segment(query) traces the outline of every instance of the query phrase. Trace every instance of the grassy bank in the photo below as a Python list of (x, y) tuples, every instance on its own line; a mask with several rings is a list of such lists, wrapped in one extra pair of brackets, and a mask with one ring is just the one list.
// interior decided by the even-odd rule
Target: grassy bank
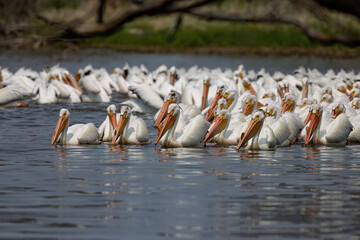
[(101, 47), (114, 48), (123, 50), (134, 51), (196, 52), (223, 53), (256, 53), (299, 54), (308, 54), (339, 57), (353, 57), (360, 56), (360, 47), (355, 48), (351, 48), (341, 45), (324, 46), (310, 40), (299, 30), (291, 26), (279, 24), (250, 24), (219, 22), (207, 22), (189, 17), (185, 17), (181, 26), (170, 42), (168, 39), (168, 33), (175, 20), (174, 16), (151, 20), (143, 18), (128, 25), (110, 36), (104, 37), (94, 37), (82, 40), (80, 43), (90, 47)]

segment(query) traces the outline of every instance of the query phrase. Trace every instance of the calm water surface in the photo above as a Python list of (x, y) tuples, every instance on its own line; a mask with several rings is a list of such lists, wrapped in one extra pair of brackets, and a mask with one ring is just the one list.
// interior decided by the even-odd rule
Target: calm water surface
[[(236, 152), (234, 147), (214, 147), (187, 149), (161, 149), (153, 145), (141, 146), (116, 146), (108, 145), (50, 147), (50, 139), (57, 121), (59, 108), (66, 107), (71, 111), (71, 123), (94, 122), (98, 127), (105, 118), (107, 104), (82, 104), (66, 105), (33, 105), (29, 108), (1, 110), (0, 119), (0, 239), (203, 239), (314, 239), (359, 239), (360, 232), (360, 145), (351, 145), (344, 147), (304, 147), (300, 144), (270, 152)], [(198, 59), (206, 56), (187, 56), (190, 62), (184, 63), (178, 59), (186, 59), (186, 55), (135, 55), (127, 54), (134, 64), (141, 64), (153, 58), (154, 62), (175, 64), (180, 67), (198, 63)], [(6, 54), (0, 57), (0, 65), (15, 69), (24, 66), (37, 66), (40, 70), (47, 60), (52, 63), (53, 55), (37, 55), (31, 61), (26, 54), (20, 62), (20, 56), (7, 56), (8, 61), (4, 62)], [(222, 60), (221, 64), (231, 63), (233, 69), (246, 58), (208, 56), (209, 66)], [(85, 53), (81, 53), (76, 66), (71, 60), (62, 62), (76, 69), (95, 62)], [(152, 115), (140, 115), (148, 125), (150, 137), (154, 142), (156, 133), (152, 128)], [(290, 68), (282, 67), (278, 61), (286, 62), (286, 58), (278, 58), (272, 65), (265, 61), (269, 68), (290, 72)], [(109, 53), (105, 52), (103, 66), (111, 70)], [(321, 66), (331, 67), (326, 60), (314, 59)], [(113, 103), (124, 100), (120, 95), (114, 95)], [(349, 61), (345, 65), (335, 64), (338, 68), (349, 66)], [(250, 56), (249, 61), (262, 60), (256, 58)], [(305, 59), (294, 58), (295, 63)], [(125, 61), (117, 60), (121, 67)], [(100, 53), (93, 59), (101, 59)]]

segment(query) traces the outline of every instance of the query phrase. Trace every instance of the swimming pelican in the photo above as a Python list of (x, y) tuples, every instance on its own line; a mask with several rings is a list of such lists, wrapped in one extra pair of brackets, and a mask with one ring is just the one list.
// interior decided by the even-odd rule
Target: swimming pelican
[(176, 104), (171, 104), (168, 109), (167, 115), (162, 125), (159, 126), (160, 132), (159, 132), (155, 142), (155, 145), (160, 141), (162, 147), (198, 147), (203, 139), (210, 124), (210, 123), (205, 120), (202, 115), (198, 115), (190, 120), (185, 126), (180, 129), (177, 128), (180, 118), (180, 107)]
[(236, 148), (237, 152), (241, 147), (245, 146), (245, 150), (274, 150), (276, 146), (276, 140), (273, 132), (271, 128), (269, 128), (266, 124), (264, 125), (265, 116), (264, 111), (260, 109), (256, 112), (255, 112), (250, 121), (246, 129), (242, 134), (239, 142)]
[(120, 116), (120, 114), (117, 114), (116, 111), (116, 106), (113, 104), (112, 104), (107, 107), (107, 114), (106, 118), (100, 126), (98, 130), (99, 130), (100, 138), (101, 141), (112, 141), (113, 135), (113, 133), (116, 128), (118, 120)]
[(53, 134), (51, 141), (51, 145), (54, 145), (56, 143), (63, 145), (70, 144), (70, 145), (85, 144), (96, 144), (100, 143), (99, 140), (99, 133), (97, 129), (93, 123), (81, 124), (76, 124), (69, 127), (70, 117), (70, 112), (66, 109), (62, 108), (59, 114), (59, 119)]
[(209, 129), (203, 141), (204, 144), (209, 140), (214, 137), (215, 142), (220, 145), (236, 145), (239, 141), (241, 134), (242, 126), (245, 122), (245, 117), (242, 113), (240, 118), (238, 114), (233, 117), (230, 116), (229, 110), (223, 109), (218, 108), (215, 112), (215, 116), (214, 120)]
[(149, 138), (148, 131), (144, 120), (133, 115), (130, 107), (126, 106), (122, 106), (120, 113), (120, 117), (114, 133), (112, 140), (112, 144), (136, 145), (142, 145), (150, 143)]
[(302, 132), (302, 136), (306, 135), (305, 136), (305, 147), (309, 144), (324, 144), (341, 145), (345, 145), (346, 139), (349, 135), (353, 128), (353, 127), (348, 118), (345, 114), (341, 114), (336, 117), (336, 119), (332, 119), (327, 113), (323, 114), (323, 109), (319, 104), (314, 104), (309, 110), (308, 122), (306, 126)]

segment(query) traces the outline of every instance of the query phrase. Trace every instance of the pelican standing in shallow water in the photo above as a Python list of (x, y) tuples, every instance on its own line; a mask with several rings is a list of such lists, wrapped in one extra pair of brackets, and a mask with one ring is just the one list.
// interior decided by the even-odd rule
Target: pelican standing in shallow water
[(177, 129), (180, 117), (180, 107), (176, 104), (171, 104), (168, 108), (168, 112), (163, 122), (159, 127), (160, 130), (156, 139), (155, 145), (160, 141), (162, 147), (200, 147), (200, 144), (204, 137), (210, 125), (210, 123), (206, 121), (202, 115), (198, 115), (193, 118), (181, 129)]
[(148, 131), (144, 120), (133, 115), (130, 107), (126, 106), (122, 106), (120, 113), (120, 117), (114, 133), (112, 140), (112, 144), (136, 145), (150, 144), (149, 138)]
[(51, 145), (54, 145), (56, 143), (63, 145), (70, 144), (68, 145), (89, 144), (96, 144), (100, 143), (99, 138), (99, 133), (97, 129), (93, 123), (81, 124), (76, 124), (69, 127), (70, 119), (70, 112), (66, 109), (61, 109), (59, 115), (59, 119), (53, 134), (51, 141)]

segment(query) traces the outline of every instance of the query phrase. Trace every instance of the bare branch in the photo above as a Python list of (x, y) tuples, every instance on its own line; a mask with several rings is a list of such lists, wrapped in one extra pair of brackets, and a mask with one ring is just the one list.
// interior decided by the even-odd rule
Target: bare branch
[(286, 17), (266, 15), (262, 16), (246, 16), (230, 14), (226, 14), (217, 12), (208, 12), (196, 10), (189, 10), (183, 12), (200, 18), (208, 20), (217, 20), (234, 22), (255, 23), (277, 23), (286, 24), (294, 26), (300, 30), (305, 34), (312, 40), (326, 44), (338, 43), (342, 43), (348, 45), (360, 45), (360, 39), (341, 36), (329, 36), (321, 33), (312, 28), (305, 24), (300, 21)]

